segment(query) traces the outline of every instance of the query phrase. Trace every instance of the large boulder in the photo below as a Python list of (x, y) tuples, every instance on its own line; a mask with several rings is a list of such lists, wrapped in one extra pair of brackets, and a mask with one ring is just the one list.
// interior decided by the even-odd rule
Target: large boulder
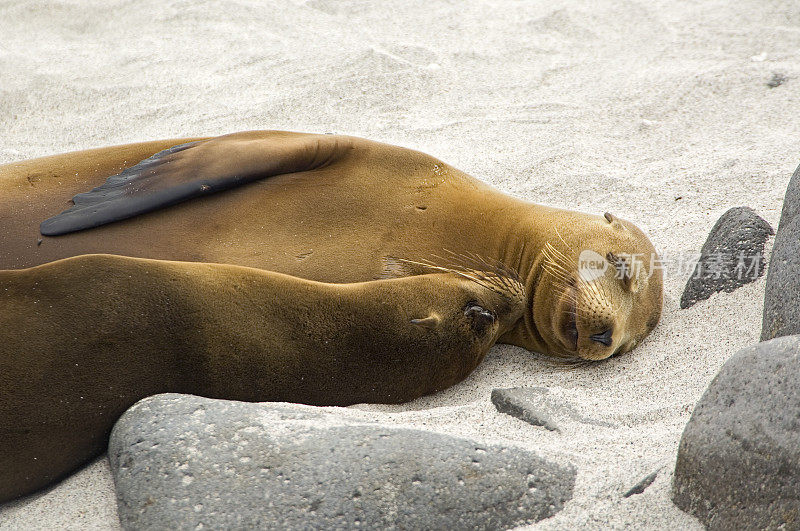
[(800, 166), (798, 166), (792, 176), (786, 190), (781, 216), (779, 224), (779, 228), (788, 225), (800, 212)]
[(800, 377), (800, 336), (789, 336), (761, 343), (740, 351), (729, 360), (714, 379), (697, 405), (683, 433), (679, 447), (673, 485), (673, 500), (678, 507), (696, 516), (711, 529), (800, 529)]
[(571, 497), (576, 472), (570, 467), (553, 464), (528, 451), (508, 446), (488, 445), (437, 433), (346, 420), (339, 412), (286, 404), (254, 404), (169, 394), (144, 399), (125, 413), (113, 430), (108, 451), (117, 490), (120, 520), (128, 529), (262, 528), (443, 528), (452, 529), (485, 528), (501, 529), (538, 521), (557, 513)]
[(764, 247), (767, 240), (774, 232), (769, 224), (748, 207), (736, 207), (728, 210), (720, 217), (710, 232), (702, 248), (700, 256), (693, 272), (686, 285), (680, 301), (680, 307), (685, 309), (699, 301), (707, 299), (713, 294), (720, 291), (731, 292), (739, 287), (756, 280), (765, 273)]
[(800, 269), (800, 216), (796, 215), (800, 212), (800, 167), (798, 167), (791, 179), (785, 195), (782, 213), (771, 256), (766, 282), (761, 337), (762, 341), (788, 335), (800, 334), (800, 275), (797, 274)]
[(787, 226), (781, 225), (778, 230), (770, 259), (769, 270), (766, 281), (761, 336), (762, 341), (789, 335), (800, 334), (800, 273), (800, 215), (792, 218)]

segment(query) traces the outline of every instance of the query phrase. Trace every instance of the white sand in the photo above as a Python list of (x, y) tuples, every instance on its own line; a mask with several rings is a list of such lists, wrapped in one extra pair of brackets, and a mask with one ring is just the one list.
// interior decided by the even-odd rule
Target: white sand
[[(352, 134), (424, 150), (515, 195), (548, 204), (599, 213), (608, 210), (646, 227), (657, 246), (668, 257), (698, 251), (715, 220), (729, 207), (748, 204), (775, 226), (786, 184), (797, 161), (800, 142), (800, 10), (794, 0), (697, 0), (688, 2), (587, 0), (574, 2), (514, 1), (457, 2), (420, 0), (377, 6), (378, 2), (325, 0), (221, 1), (137, 0), (0, 0), (0, 163), (77, 149), (141, 140), (270, 128)], [(732, 293), (718, 295), (685, 311), (676, 305), (688, 274), (672, 271), (667, 278), (665, 314), (655, 333), (634, 353), (600, 365), (567, 372), (549, 367), (519, 348), (498, 346), (470, 379), (453, 389), (402, 407), (362, 406), (347, 414), (531, 448), (554, 460), (571, 462), (579, 471), (574, 499), (556, 516), (537, 528), (696, 528), (699, 524), (670, 504), (669, 488), (677, 443), (694, 404), (718, 369), (736, 350), (758, 340), (764, 279)], [(103, 459), (45, 494), (0, 508), (0, 528), (54, 527), (111, 528), (117, 526), (111, 475)], [(497, 413), (488, 398), (493, 387), (545, 386), (585, 416), (614, 424), (614, 428), (564, 422), (558, 434)], [(654, 484), (639, 496), (621, 497), (639, 478), (657, 469), (662, 470)], [(776, 70), (791, 79), (774, 90), (765, 85)]]

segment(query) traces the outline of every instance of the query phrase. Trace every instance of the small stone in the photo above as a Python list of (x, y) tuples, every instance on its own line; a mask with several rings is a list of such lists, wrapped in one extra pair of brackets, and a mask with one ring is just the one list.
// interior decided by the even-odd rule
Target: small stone
[(418, 529), (427, 528), (456, 529), (483, 528), (503, 529), (537, 522), (558, 512), (572, 496), (576, 470), (546, 461), (534, 453), (511, 446), (491, 445), (431, 432), (349, 420), (336, 411), (289, 404), (254, 404), (171, 394), (153, 396), (138, 403), (124, 414), (113, 430), (108, 454), (116, 484), (120, 521), (126, 529), (194, 528), (200, 524), (211, 529), (242, 528), (322, 529), (381, 528)]
[(646, 476), (639, 481), (624, 494), (623, 493), (623, 497), (627, 498), (631, 496), (636, 494), (640, 494), (654, 482), (658, 475), (659, 471), (658, 470)]
[(788, 336), (761, 343), (738, 352), (726, 362), (696, 406), (682, 436), (678, 451), (672, 494), (673, 501), (681, 509), (695, 516), (711, 529), (796, 529), (800, 523), (800, 375), (800, 336)]
[(747, 207), (734, 207), (725, 212), (715, 224), (701, 250), (700, 257), (692, 274), (686, 284), (680, 303), (682, 309), (688, 308), (697, 302), (708, 299), (712, 294), (721, 291), (730, 292), (763, 276), (766, 266), (764, 251), (766, 241), (774, 232), (771, 226), (751, 209)]
[(520, 419), (535, 426), (540, 426), (551, 431), (560, 432), (558, 422), (573, 422), (604, 427), (613, 427), (614, 424), (585, 417), (576, 411), (570, 404), (550, 397), (548, 388), (538, 387), (516, 387), (518, 388), (494, 389), (491, 394), (491, 400), (498, 411)]
[(767, 82), (767, 86), (771, 88), (775, 88), (783, 84), (789, 80), (789, 78), (783, 74), (775, 72), (771, 79)]
[(545, 411), (539, 408), (531, 399), (536, 396), (542, 394), (540, 388), (512, 388), (508, 389), (494, 389), (491, 394), (491, 399), (493, 403), (498, 411), (520, 419), (535, 426), (540, 426), (552, 431), (559, 431), (558, 427), (552, 420), (549, 414)]

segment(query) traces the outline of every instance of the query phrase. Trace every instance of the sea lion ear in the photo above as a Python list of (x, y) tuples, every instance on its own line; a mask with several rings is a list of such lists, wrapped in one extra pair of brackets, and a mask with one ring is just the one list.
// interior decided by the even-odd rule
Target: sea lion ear
[(645, 289), (648, 283), (648, 277), (642, 268), (638, 268), (634, 273), (629, 280), (628, 287), (632, 293), (636, 293)]
[(619, 255), (609, 252), (606, 256), (607, 261), (616, 269), (616, 276), (630, 292), (635, 293), (644, 288), (648, 284), (647, 276), (644, 272), (641, 264), (636, 257), (627, 257), (624, 255)]
[(623, 229), (625, 228), (623, 224), (619, 221), (619, 219), (614, 216), (610, 213), (605, 211), (604, 216), (604, 217), (609, 224), (613, 227), (617, 229)]
[(421, 319), (412, 319), (410, 322), (415, 325), (432, 330), (438, 328), (441, 323), (441, 317), (435, 313), (431, 313), (429, 316)]

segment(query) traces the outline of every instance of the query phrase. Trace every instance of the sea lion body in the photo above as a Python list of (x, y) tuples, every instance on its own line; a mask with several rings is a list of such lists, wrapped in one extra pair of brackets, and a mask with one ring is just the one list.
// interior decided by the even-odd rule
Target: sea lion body
[(67, 474), (106, 449), (108, 435), (116, 419), (137, 400), (156, 393), (174, 392), (245, 401), (284, 401), (318, 405), (348, 405), (361, 402), (399, 403), (446, 388), (463, 379), (478, 365), (499, 335), (509, 329), (525, 310), (521, 285), (509, 279), (496, 286), (445, 273), (352, 284), (325, 284), (271, 272), (229, 265), (171, 262), (106, 255), (84, 255), (22, 270), (0, 271), (0, 473), (0, 502), (34, 491)]
[[(660, 317), (662, 294), (661, 271), (653, 266), (655, 250), (645, 235), (630, 222), (543, 206), (514, 198), (424, 153), (352, 137), (264, 131), (240, 133), (207, 139), (179, 139), (86, 151), (0, 166), (0, 232), (6, 240), (0, 248), (0, 268), (23, 268), (85, 253), (109, 253), (160, 259), (228, 263), (275, 271), (324, 282), (357, 282), (381, 278), (387, 256), (428, 261), (447, 252), (472, 253), (502, 263), (519, 272), (528, 291), (530, 311), (500, 341), (562, 358), (600, 359), (634, 348), (652, 329)], [(587, 248), (601, 256), (638, 254), (644, 264), (641, 281), (632, 286), (608, 276), (588, 283), (576, 276), (580, 252)], [(40, 226), (55, 231), (77, 219), (78, 225), (96, 216), (115, 219), (160, 203), (161, 208), (128, 219), (54, 237), (40, 236)], [(128, 189), (103, 185), (108, 177), (135, 164), (140, 170)], [(138, 165), (156, 152), (194, 142), (187, 148)], [(75, 194), (82, 211), (62, 214)], [(194, 199), (178, 203), (172, 193), (194, 186), (181, 197)], [(117, 194), (108, 204), (102, 194)], [(203, 196), (203, 191), (225, 190), (221, 192)]]

